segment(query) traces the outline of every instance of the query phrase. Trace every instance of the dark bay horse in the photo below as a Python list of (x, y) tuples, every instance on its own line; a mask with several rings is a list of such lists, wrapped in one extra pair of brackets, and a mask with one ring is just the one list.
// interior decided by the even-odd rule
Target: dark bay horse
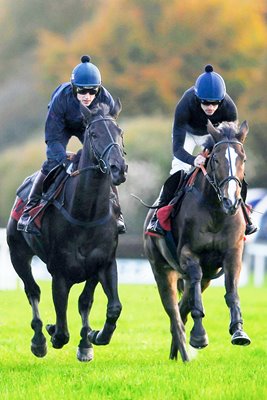
[[(117, 224), (110, 198), (111, 184), (119, 185), (126, 180), (127, 170), (123, 148), (123, 138), (122, 131), (115, 120), (121, 111), (121, 104), (118, 98), (113, 110), (109, 111), (104, 104), (96, 110), (82, 109), (87, 121), (84, 142), (76, 172), (67, 179), (59, 209), (52, 204), (47, 209), (42, 221), (41, 236), (17, 231), (17, 223), (11, 216), (7, 226), (7, 239), (10, 251), (11, 260), (15, 270), (24, 283), (25, 292), (32, 308), (32, 319), (31, 326), (34, 331), (34, 335), (31, 341), (31, 352), (38, 357), (44, 357), (47, 351), (46, 340), (42, 330), (43, 326), (38, 307), (40, 299), (40, 289), (32, 274), (31, 265), (32, 256), (37, 255), (46, 264), (48, 270), (52, 277), (52, 289), (53, 299), (56, 315), (56, 323), (47, 325), (46, 329), (51, 337), (51, 341), (54, 348), (62, 348), (69, 340), (69, 335), (66, 315), (70, 288), (76, 283), (85, 282), (84, 288), (79, 298), (78, 305), (82, 326), (80, 333), (81, 337), (77, 352), (78, 361), (90, 361), (93, 357), (93, 345), (107, 345), (110, 341), (122, 308), (118, 295), (117, 284), (117, 266), (115, 257), (118, 240)], [(106, 319), (103, 329), (99, 331), (92, 330), (88, 320), (93, 301), (95, 288), (100, 281), (108, 300), (107, 306)]]
[[(179, 213), (172, 219), (171, 230), (174, 240), (176, 253), (174, 258), (163, 238), (154, 237), (144, 234), (144, 241), (145, 253), (151, 265), (158, 288), (162, 303), (170, 319), (170, 327), (172, 338), (170, 354), (170, 359), (176, 359), (179, 351), (184, 362), (189, 360), (186, 347), (185, 326), (189, 312), (193, 318), (193, 327), (190, 333), (190, 345), (196, 348), (203, 348), (208, 345), (208, 337), (202, 323), (204, 312), (201, 293), (209, 286), (211, 279), (216, 278), (221, 271), (225, 277), (225, 301), (230, 310), (230, 330), (232, 344), (241, 345), (250, 345), (250, 339), (244, 331), (237, 288), (242, 264), (242, 258), (244, 242), (245, 222), (240, 205), (241, 201), (241, 184), (244, 177), (244, 165), (246, 157), (243, 145), (248, 133), (248, 126), (245, 120), (239, 128), (236, 124), (223, 122), (217, 129), (209, 122), (208, 131), (213, 142), (209, 144), (210, 150), (204, 176), (200, 170), (192, 186), (186, 190)], [(152, 212), (150, 210), (145, 223), (145, 232)], [(182, 295), (180, 302), (176, 301), (178, 290)]]

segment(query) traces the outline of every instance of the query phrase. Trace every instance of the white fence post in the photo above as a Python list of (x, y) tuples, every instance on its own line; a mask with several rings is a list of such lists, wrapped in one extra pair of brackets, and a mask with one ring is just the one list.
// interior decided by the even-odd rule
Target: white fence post
[[(257, 243), (253, 242), (246, 244), (245, 251), (245, 257), (247, 264), (251, 266), (254, 265), (254, 274), (253, 281), (255, 286), (258, 287), (263, 285), (264, 283), (265, 271), (265, 263), (267, 255), (267, 243), (261, 242)], [(252, 258), (254, 258), (254, 261), (252, 265), (252, 262)]]
[(8, 246), (6, 242), (6, 229), (2, 228), (0, 228), (0, 290), (7, 290), (16, 289), (18, 284), (18, 279), (19, 279), (11, 263), (10, 258)]

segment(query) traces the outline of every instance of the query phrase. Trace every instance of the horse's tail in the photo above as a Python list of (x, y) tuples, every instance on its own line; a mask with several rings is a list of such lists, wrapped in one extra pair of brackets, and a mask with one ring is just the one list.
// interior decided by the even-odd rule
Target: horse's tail
[(179, 295), (179, 296), (183, 296), (182, 295), (184, 291), (184, 282), (182, 278), (179, 278), (177, 282), (177, 287)]

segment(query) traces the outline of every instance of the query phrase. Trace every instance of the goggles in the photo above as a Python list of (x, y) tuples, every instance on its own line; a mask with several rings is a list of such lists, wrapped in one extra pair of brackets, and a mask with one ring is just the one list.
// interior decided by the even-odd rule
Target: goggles
[(99, 89), (99, 87), (76, 87), (76, 90), (77, 94), (86, 95), (88, 92), (91, 95), (96, 95), (98, 93)]
[(214, 105), (218, 105), (222, 102), (220, 101), (218, 101), (204, 100), (200, 100), (201, 104), (206, 105), (212, 105), (216, 106)]

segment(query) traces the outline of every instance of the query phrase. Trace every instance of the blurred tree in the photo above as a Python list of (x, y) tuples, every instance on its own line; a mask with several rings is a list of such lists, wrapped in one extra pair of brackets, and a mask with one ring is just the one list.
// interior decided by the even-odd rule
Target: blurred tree
[[(237, 4), (229, 0), (218, 2), (211, 0), (96, 0), (65, 0), (59, 3), (52, 0), (0, 0), (0, 48), (1, 66), (0, 117), (1, 121), (0, 142), (2, 153), (0, 167), (2, 174), (0, 187), (5, 188), (1, 202), (0, 224), (5, 221), (13, 200), (16, 187), (26, 175), (40, 166), (44, 156), (43, 129), (47, 104), (52, 91), (59, 83), (69, 80), (72, 69), (79, 61), (82, 54), (90, 54), (93, 62), (100, 67), (104, 84), (114, 96), (120, 96), (123, 103), (123, 111), (126, 148), (130, 162), (130, 179), (122, 190), (122, 201), (129, 204), (129, 193), (126, 187), (134, 187), (136, 194), (143, 195), (146, 201), (152, 202), (168, 172), (171, 155), (171, 126), (174, 107), (184, 90), (193, 85), (196, 78), (203, 70), (205, 64), (212, 63), (218, 72), (224, 76), (230, 94), (238, 104), (240, 119), (248, 119), (250, 128), (247, 146), (248, 160), (247, 176), (251, 185), (266, 186), (267, 173), (264, 167), (265, 159), (267, 120), (265, 108), (266, 100), (267, 47), (266, 38), (266, 0), (239, 0)], [(30, 147), (9, 149), (4, 155), (2, 150), (13, 143), (21, 147), (27, 137), (39, 135), (42, 145), (35, 143), (35, 151)], [(133, 208), (128, 216), (131, 227), (135, 220), (140, 228), (140, 216)], [(131, 119), (142, 113), (146, 118)], [(152, 120), (146, 117), (157, 114)]]
[(76, 0), (75, 3), (71, 0), (66, 0), (59, 2), (52, 0), (23, 0), (19, 1), (13, 0), (0, 0), (0, 36), (6, 40), (0, 42), (0, 57), (6, 61), (0, 65), (1, 77), (8, 77), (11, 69), (17, 72), (18, 68), (16, 61), (24, 53), (31, 49), (36, 45), (38, 38), (37, 34), (41, 28), (67, 35), (82, 23), (89, 20), (94, 13), (96, 3), (92, 0)]
[[(95, 5), (94, 0), (78, 0), (74, 2), (70, 0), (59, 2), (52, 0), (20, 0), (0, 0), (0, 56), (1, 60), (0, 67), (1, 80), (0, 101), (0, 118), (1, 122), (0, 143), (2, 149), (13, 143), (22, 143), (28, 137), (36, 134), (44, 123), (48, 103), (50, 95), (46, 92), (44, 97), (40, 91), (39, 76), (40, 65), (36, 65), (35, 49), (38, 42), (38, 33), (42, 27), (52, 32), (59, 32), (65, 36), (69, 34), (82, 23), (89, 20), (94, 15)], [(59, 69), (61, 60), (60, 56), (53, 60)], [(55, 43), (60, 50), (61, 43)], [(54, 43), (51, 37), (50, 46)]]
[[(95, 62), (101, 69), (105, 86), (127, 100), (124, 111), (128, 114), (165, 112), (171, 113), (178, 98), (186, 88), (193, 85), (196, 78), (202, 71), (206, 63), (212, 63), (225, 78), (229, 92), (236, 101), (246, 91), (255, 71), (261, 67), (263, 53), (266, 47), (265, 37), (267, 32), (264, 19), (264, 0), (239, 0), (239, 6), (234, 8), (231, 0), (222, 2), (190, 0), (184, 3), (179, 0), (111, 0), (107, 2), (101, 2), (93, 18), (76, 29), (70, 37), (66, 38), (60, 34), (56, 39), (61, 47), (51, 46), (51, 37), (44, 31), (40, 34), (39, 61), (45, 84), (49, 89), (63, 77), (67, 79), (72, 68), (78, 61), (81, 54), (89, 52)], [(66, 73), (58, 65), (57, 56), (60, 52)]]

